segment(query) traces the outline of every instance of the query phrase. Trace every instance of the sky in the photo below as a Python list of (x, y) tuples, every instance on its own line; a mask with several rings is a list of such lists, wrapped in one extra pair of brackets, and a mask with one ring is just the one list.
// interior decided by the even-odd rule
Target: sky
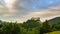
[(14, 21), (23, 22), (27, 20), (32, 18), (33, 17), (40, 17), (41, 21), (45, 21), (47, 19), (48, 20), (56, 17), (60, 17), (60, 0), (0, 0), (0, 20), (9, 21)]

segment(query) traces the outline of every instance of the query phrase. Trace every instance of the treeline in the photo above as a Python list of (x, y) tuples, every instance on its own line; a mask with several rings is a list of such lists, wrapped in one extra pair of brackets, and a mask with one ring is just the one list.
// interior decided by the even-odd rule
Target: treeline
[(27, 22), (20, 23), (14, 22), (16, 23), (10, 22), (5, 22), (0, 20), (0, 34), (43, 34), (55, 31), (60, 31), (60, 22), (52, 25), (51, 26), (47, 20), (45, 22), (41, 22), (39, 18), (35, 19), (32, 18), (26, 21)]

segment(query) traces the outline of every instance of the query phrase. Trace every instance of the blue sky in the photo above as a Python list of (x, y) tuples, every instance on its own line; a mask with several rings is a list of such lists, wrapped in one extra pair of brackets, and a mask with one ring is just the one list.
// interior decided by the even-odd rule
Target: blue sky
[(60, 0), (0, 0), (0, 19), (6, 21), (16, 21), (21, 22), (26, 21), (26, 20), (31, 18), (34, 17), (40, 17), (41, 19), (41, 21), (43, 21), (47, 19), (48, 20), (55, 17), (60, 17)]

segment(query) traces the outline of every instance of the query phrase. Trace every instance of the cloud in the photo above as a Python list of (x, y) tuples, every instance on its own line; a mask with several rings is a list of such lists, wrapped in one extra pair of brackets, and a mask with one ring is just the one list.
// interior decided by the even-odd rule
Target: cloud
[(24, 3), (20, 0), (7, 0), (6, 3), (7, 1), (6, 7), (5, 7), (1, 5), (0, 6), (0, 19), (8, 21), (15, 21), (22, 22), (27, 20), (33, 17), (40, 17), (41, 19), (41, 21), (43, 21), (47, 19), (48, 20), (52, 18), (60, 16), (60, 5), (56, 6), (48, 7), (45, 9), (39, 10), (41, 9), (35, 10), (30, 10), (26, 9), (27, 5), (26, 7), (27, 4)]
[(3, 7), (5, 8), (0, 8), (0, 16), (2, 16), (6, 15), (11, 16), (15, 14), (17, 12), (12, 9), (13, 10), (8, 10), (10, 9)]
[(5, 17), (9, 16), (12, 16), (16, 14), (17, 12), (14, 8), (13, 10), (13, 5), (15, 1), (16, 0), (3, 0), (5, 1), (0, 1), (1, 2), (0, 5), (0, 16), (5, 16), (3, 17), (7, 16)]
[(28, 14), (23, 16), (23, 20), (24, 18), (26, 20), (31, 18), (32, 17), (40, 17), (41, 19), (41, 21), (45, 21), (47, 18), (47, 20), (51, 19), (55, 17), (60, 17), (60, 6), (56, 6), (54, 7), (50, 7), (47, 9), (34, 11), (29, 13)]
[[(17, 11), (17, 10), (13, 8), (13, 3), (14, 5), (15, 0), (3, 0), (7, 3), (5, 5), (3, 1), (3, 5), (2, 3), (0, 5), (0, 20), (11, 21), (15, 21), (13, 20), (17, 17), (13, 17), (16, 15)], [(1, 3), (2, 1), (0, 1)]]
[(4, 0), (0, 0), (0, 5), (5, 7), (5, 3)]

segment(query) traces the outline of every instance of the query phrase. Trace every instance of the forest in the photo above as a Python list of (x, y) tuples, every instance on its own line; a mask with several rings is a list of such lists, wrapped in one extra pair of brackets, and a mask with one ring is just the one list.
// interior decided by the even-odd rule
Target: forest
[[(40, 18), (36, 18), (36, 19), (34, 18), (29, 19), (26, 22), (23, 22), (23, 23), (17, 23), (17, 21), (16, 22), (6, 22), (6, 21), (2, 21), (2, 20), (0, 20), (0, 34), (54, 34), (55, 33), (55, 34), (60, 34), (60, 21), (59, 21), (60, 19), (59, 19), (60, 17), (59, 18), (57, 17), (53, 19), (50, 20), (45, 20), (44, 22), (41, 22)], [(53, 22), (50, 23), (49, 21), (53, 20)], [(56, 32), (59, 32), (59, 33), (56, 33)], [(57, 22), (55, 23), (55, 21)], [(54, 23), (54, 24), (51, 24)], [(53, 33), (53, 32), (55, 32)], [(58, 18), (58, 19), (57, 19)]]

